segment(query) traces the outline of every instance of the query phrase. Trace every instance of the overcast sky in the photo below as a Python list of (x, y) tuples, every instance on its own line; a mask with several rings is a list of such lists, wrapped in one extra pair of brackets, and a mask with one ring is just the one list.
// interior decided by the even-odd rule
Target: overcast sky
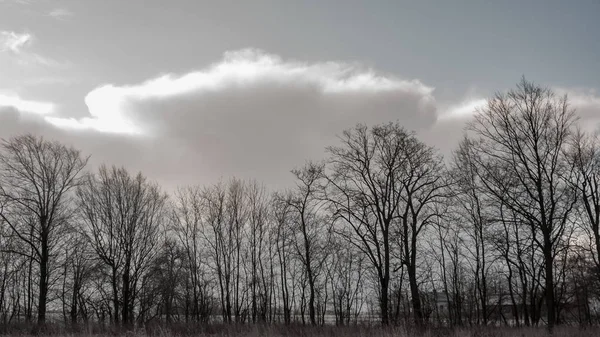
[(139, 170), (169, 188), (188, 183), (209, 183), (232, 176), (255, 178), (275, 188), (291, 182), (290, 169), (301, 165), (308, 159), (322, 159), (324, 147), (336, 142), (335, 135), (359, 122), (370, 124), (397, 120), (446, 155), (455, 147), (465, 123), (492, 92), (511, 89), (522, 76), (568, 95), (588, 129), (600, 126), (600, 0), (555, 1), (551, 0), (489, 1), (345, 1), (309, 0), (298, 1), (156, 0), (0, 0), (0, 138), (29, 132), (74, 145), (92, 157), (92, 166), (102, 162)]

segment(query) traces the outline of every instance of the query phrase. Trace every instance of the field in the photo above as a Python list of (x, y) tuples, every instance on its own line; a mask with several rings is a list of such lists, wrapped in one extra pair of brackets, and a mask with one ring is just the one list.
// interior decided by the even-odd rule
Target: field
[(320, 327), (299, 326), (223, 325), (202, 325), (195, 326), (174, 324), (169, 327), (161, 326), (147, 326), (146, 328), (125, 330), (120, 328), (101, 326), (87, 326), (67, 327), (56, 325), (48, 325), (43, 330), (35, 329), (26, 326), (14, 327), (0, 330), (2, 336), (37, 336), (41, 335), (50, 336), (119, 336), (135, 337), (150, 336), (164, 337), (187, 336), (228, 337), (367, 337), (407, 337), (411, 336), (434, 337), (539, 337), (545, 336), (570, 337), (585, 337), (600, 336), (600, 326), (588, 327), (561, 326), (554, 329), (553, 333), (542, 327), (523, 327), (519, 328), (501, 327), (449, 328), (431, 328), (422, 330), (400, 327), (380, 328), (382, 327), (364, 326), (336, 327), (332, 326)]

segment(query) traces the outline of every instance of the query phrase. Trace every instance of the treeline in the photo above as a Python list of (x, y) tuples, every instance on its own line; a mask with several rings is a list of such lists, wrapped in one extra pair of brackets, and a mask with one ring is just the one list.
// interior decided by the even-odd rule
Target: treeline
[(0, 320), (5, 326), (13, 323), (58, 320), (75, 324), (91, 322), (130, 326), (154, 322), (324, 324), (347, 325), (368, 322), (415, 325), (549, 325), (576, 322), (580, 324), (598, 324), (600, 304), (600, 140), (577, 129), (577, 117), (566, 98), (524, 80), (514, 90), (491, 97), (466, 128), (464, 138), (451, 157), (446, 159), (396, 122), (368, 127), (361, 124), (340, 134), (338, 145), (327, 148), (327, 158), (319, 163), (310, 162), (293, 171), (296, 187), (272, 193), (258, 182), (233, 179), (206, 186), (186, 186), (169, 195), (143, 175), (130, 173), (124, 168), (104, 166), (89, 172), (86, 157), (74, 148), (27, 134), (2, 141), (0, 155)]

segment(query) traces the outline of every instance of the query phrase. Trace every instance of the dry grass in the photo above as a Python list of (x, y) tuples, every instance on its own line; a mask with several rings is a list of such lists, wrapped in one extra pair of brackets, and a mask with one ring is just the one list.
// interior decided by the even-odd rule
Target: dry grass
[(537, 328), (533, 327), (528, 328), (490, 327), (460, 328), (453, 329), (445, 328), (432, 328), (420, 331), (411, 328), (399, 327), (384, 328), (371, 326), (362, 326), (340, 327), (328, 326), (324, 327), (261, 325), (182, 325), (174, 324), (168, 327), (159, 325), (127, 330), (120, 328), (95, 325), (68, 327), (56, 325), (47, 325), (43, 330), (33, 329), (29, 326), (22, 326), (0, 327), (0, 336), (37, 336), (41, 335), (50, 336), (92, 336), (96, 337), (109, 336), (138, 337), (150, 336), (161, 337), (189, 337), (193, 336), (212, 337), (368, 337), (409, 337), (413, 336), (432, 337), (541, 337), (545, 336), (562, 337), (592, 337), (600, 336), (600, 327), (592, 327), (584, 328), (565, 326), (557, 327), (552, 334), (542, 327)]

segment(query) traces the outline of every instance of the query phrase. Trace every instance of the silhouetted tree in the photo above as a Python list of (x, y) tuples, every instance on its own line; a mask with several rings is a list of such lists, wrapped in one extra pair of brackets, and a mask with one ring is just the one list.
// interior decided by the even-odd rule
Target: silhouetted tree
[(109, 271), (113, 302), (113, 318), (115, 322), (121, 321), (124, 326), (133, 323), (134, 305), (140, 279), (157, 252), (156, 246), (159, 242), (160, 229), (163, 219), (166, 197), (155, 184), (151, 183), (140, 173), (132, 177), (124, 168), (101, 166), (96, 175), (89, 175), (84, 183), (78, 190), (78, 205), (89, 243), (97, 256)]
[[(327, 198), (338, 221), (336, 232), (366, 255), (371, 263), (379, 283), (380, 311), (382, 323), (386, 326), (389, 322), (389, 290), (391, 275), (393, 243), (401, 243), (403, 253), (401, 263), (408, 267), (413, 307), (416, 321), (422, 324), (422, 315), (416, 275), (417, 240), (423, 227), (427, 225), (433, 215), (427, 209), (439, 195), (441, 188), (440, 180), (441, 160), (432, 149), (426, 146), (398, 124), (390, 123), (376, 126), (370, 129), (362, 124), (344, 132), (340, 138), (342, 145), (328, 148), (330, 156), (327, 171)], [(394, 240), (395, 236), (401, 240)]]
[(477, 112), (468, 130), (475, 136), (474, 150), (479, 153), (477, 166), (480, 178), (487, 191), (500, 203), (518, 215), (529, 228), (533, 240), (543, 253), (544, 263), (545, 297), (548, 327), (552, 329), (556, 322), (555, 282), (554, 263), (557, 252), (576, 202), (576, 192), (569, 182), (573, 175), (573, 168), (566, 155), (575, 119), (574, 111), (569, 108), (567, 98), (558, 96), (549, 89), (540, 87), (523, 79), (516, 88), (505, 94), (499, 93), (487, 101), (487, 106)]
[[(55, 249), (60, 239), (61, 230), (72, 215), (72, 209), (70, 203), (71, 191), (80, 184), (80, 174), (86, 165), (87, 159), (82, 157), (79, 151), (61, 144), (30, 135), (25, 135), (2, 141), (0, 156), (0, 218), (9, 226), (16, 238), (31, 249), (31, 258), (39, 265), (38, 286), (38, 323), (43, 324), (46, 319), (46, 306), (48, 299), (49, 283), (52, 269), (51, 256), (57, 253)], [(24, 251), (15, 250), (11, 253), (27, 255)]]

